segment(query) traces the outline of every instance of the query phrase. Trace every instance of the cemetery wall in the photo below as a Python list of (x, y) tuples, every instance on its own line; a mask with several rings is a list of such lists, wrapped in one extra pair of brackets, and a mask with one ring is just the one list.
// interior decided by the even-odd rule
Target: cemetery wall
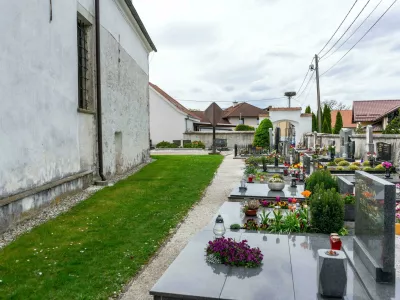
[[(373, 140), (375, 152), (377, 152), (376, 144), (380, 142), (387, 143), (392, 145), (392, 151), (391, 160), (397, 165), (399, 165), (400, 159), (400, 135), (396, 134), (373, 134)], [(355, 143), (355, 158), (358, 159), (364, 158), (367, 152), (366, 147), (366, 134), (352, 134), (351, 138)], [(339, 152), (340, 138), (339, 134), (317, 134), (317, 144), (319, 140), (323, 144), (327, 146), (330, 139), (334, 139), (336, 147)], [(307, 133), (306, 137), (308, 141), (308, 146), (311, 147), (313, 146), (313, 133)]]
[[(235, 144), (240, 145), (248, 145), (253, 143), (254, 137), (254, 132), (244, 131), (216, 131), (216, 139), (226, 139), (228, 148), (233, 148)], [(184, 139), (194, 141), (200, 141), (204, 143), (208, 147), (212, 147), (212, 136), (213, 136), (212, 132), (203, 132), (199, 131), (199, 132), (184, 133)]]

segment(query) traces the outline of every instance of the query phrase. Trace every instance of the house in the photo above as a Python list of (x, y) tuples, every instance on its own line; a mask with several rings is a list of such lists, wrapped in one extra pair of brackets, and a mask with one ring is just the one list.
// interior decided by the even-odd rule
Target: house
[[(192, 110), (190, 111), (197, 116), (200, 120), (200, 121), (195, 123), (194, 126), (194, 131), (212, 131), (212, 127), (210, 122), (209, 121), (205, 116), (205, 115), (204, 111)], [(216, 130), (221, 131), (233, 131), (236, 126), (235, 124), (231, 124), (227, 119), (222, 118), (216, 127)]]
[(331, 127), (334, 128), (336, 123), (336, 117), (338, 112), (340, 112), (341, 116), (342, 116), (343, 126), (342, 128), (352, 129), (354, 130), (357, 126), (357, 124), (352, 122), (352, 110), (332, 110), (331, 113)]
[(85, 187), (93, 182), (93, 178), (103, 182), (117, 174), (127, 171), (149, 159), (149, 97), (148, 92), (149, 70), (149, 53), (157, 50), (130, 0), (70, 0), (66, 1), (8, 1), (2, 5), (0, 23), (4, 29), (12, 26), (12, 30), (3, 31), (0, 49), (0, 88), (1, 92), (0, 129), (1, 152), (0, 161), (0, 232), (26, 211), (38, 208), (65, 194)]
[(155, 84), (150, 83), (149, 86), (150, 112), (150, 139), (153, 146), (157, 145), (159, 142), (166, 141), (170, 142), (175, 141), (180, 144), (183, 137), (183, 133), (194, 131), (194, 123), (200, 122), (201, 118), (196, 115), (185, 107)]
[(225, 109), (222, 118), (231, 124), (236, 125), (243, 124), (255, 127), (256, 128), (259, 124), (260, 120), (259, 119), (259, 115), (266, 112), (260, 108), (245, 102), (242, 103), (234, 102), (233, 105)]
[(393, 118), (398, 115), (398, 111), (400, 107), (400, 100), (370, 100), (366, 101), (354, 101), (352, 111), (352, 123), (361, 123), (362, 126), (372, 125), (374, 132), (379, 132), (383, 131)]

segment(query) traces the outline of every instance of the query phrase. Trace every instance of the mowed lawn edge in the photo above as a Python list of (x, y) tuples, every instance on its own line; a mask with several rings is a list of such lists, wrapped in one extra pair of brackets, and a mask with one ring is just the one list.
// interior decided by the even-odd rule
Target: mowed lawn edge
[(128, 178), (117, 183), (111, 187), (106, 187), (74, 207), (69, 211), (23, 235), (0, 251), (0, 299), (105, 299), (118, 293), (150, 259), (193, 205), (199, 201), (205, 189), (210, 183), (223, 159), (223, 156), (153, 156), (156, 160)]

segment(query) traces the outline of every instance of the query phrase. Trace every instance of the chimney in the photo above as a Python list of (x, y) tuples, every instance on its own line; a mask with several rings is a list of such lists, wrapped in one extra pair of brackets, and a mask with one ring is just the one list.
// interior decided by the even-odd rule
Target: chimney
[(234, 107), (239, 104), (238, 103), (237, 101), (233, 101), (233, 105)]

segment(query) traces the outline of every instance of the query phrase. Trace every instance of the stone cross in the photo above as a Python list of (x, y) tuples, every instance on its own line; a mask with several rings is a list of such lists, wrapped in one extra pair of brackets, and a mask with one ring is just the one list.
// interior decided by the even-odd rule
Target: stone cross
[(373, 127), (370, 125), (369, 124), (366, 128), (366, 153), (369, 153), (367, 152), (373, 153), (374, 151), (373, 134)]

